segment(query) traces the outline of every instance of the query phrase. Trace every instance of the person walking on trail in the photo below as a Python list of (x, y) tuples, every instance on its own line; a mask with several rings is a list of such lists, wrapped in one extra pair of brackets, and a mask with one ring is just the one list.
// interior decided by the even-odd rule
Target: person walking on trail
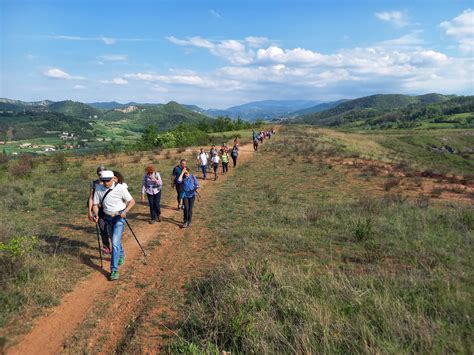
[(197, 158), (198, 164), (200, 167), (202, 171), (203, 176), (203, 180), (206, 180), (206, 171), (208, 163), (208, 157), (206, 153), (204, 152), (203, 148), (201, 148)]
[[(212, 145), (212, 146), (209, 152), (209, 156), (212, 161), (212, 157), (216, 154), (218, 154), (218, 152), (216, 148), (215, 149), (215, 145)], [(211, 168), (211, 165), (213, 164), (209, 164), (209, 168)]]
[(212, 157), (211, 159), (213, 167), (214, 175), (214, 181), (216, 181), (218, 177), (218, 168), (220, 159), (218, 153), (217, 155), (217, 151)]
[(258, 137), (255, 137), (253, 141), (253, 147), (254, 151), (257, 151), (258, 149), (259, 141)]
[(176, 208), (180, 209), (183, 207), (182, 202), (181, 184), (178, 184), (177, 180), (184, 168), (186, 168), (186, 161), (185, 159), (181, 159), (179, 164), (174, 167), (172, 173), (172, 184), (176, 189), (177, 195), (178, 207)]
[[(100, 178), (101, 174), (106, 168), (102, 165), (97, 167), (96, 171), (98, 178), (90, 183), (90, 190), (88, 204), (88, 218), (91, 222), (94, 221), (93, 212), (93, 200), (95, 192), (96, 191), (104, 190), (105, 188)], [(104, 218), (105, 216), (102, 208), (99, 208), (97, 215), (98, 215), (98, 223), (97, 221), (102, 242), (102, 249), (105, 254), (111, 254), (109, 231)]]
[(150, 210), (150, 219), (149, 223), (153, 224), (157, 222), (162, 222), (160, 217), (161, 213), (160, 205), (161, 197), (161, 192), (163, 184), (160, 174), (155, 169), (152, 165), (148, 165), (145, 170), (146, 171), (142, 179), (141, 196), (141, 202), (145, 204), (145, 193), (147, 197)]
[(222, 175), (225, 175), (228, 171), (229, 156), (227, 150), (227, 148), (224, 148), (222, 151), (221, 155), (222, 165)]
[(237, 161), (239, 150), (238, 143), (235, 143), (233, 147), (231, 152), (231, 156), (233, 161), (233, 166), (235, 169), (237, 162)]
[(101, 173), (100, 179), (106, 189), (95, 191), (93, 201), (93, 217), (95, 222), (98, 223), (98, 216), (99, 206), (102, 206), (105, 216), (105, 220), (112, 232), (112, 243), (111, 268), (110, 280), (117, 280), (119, 277), (118, 267), (124, 264), (125, 260), (125, 255), (122, 244), (122, 236), (126, 222), (125, 219), (127, 214), (135, 204), (135, 201), (128, 191), (126, 184), (120, 183), (116, 183), (117, 179), (114, 175), (113, 171), (105, 170)]
[(178, 178), (178, 184), (182, 185), (184, 209), (183, 214), (183, 228), (190, 227), (192, 222), (192, 213), (196, 195), (196, 192), (199, 187), (197, 180), (188, 168), (184, 168)]

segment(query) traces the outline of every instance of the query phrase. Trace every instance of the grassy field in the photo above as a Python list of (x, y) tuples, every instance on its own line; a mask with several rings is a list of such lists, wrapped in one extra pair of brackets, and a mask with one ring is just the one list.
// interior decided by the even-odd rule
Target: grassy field
[[(359, 136), (302, 127), (284, 127), (276, 137), (263, 145), (254, 162), (241, 168), (216, 196), (216, 205), (205, 214), (213, 231), (229, 249), (229, 259), (209, 276), (189, 284), (183, 320), (176, 331), (179, 335), (169, 350), (173, 352), (218, 352), (223, 350), (240, 353), (469, 353), (473, 350), (473, 249), (474, 209), (471, 205), (420, 193), (414, 194), (399, 188), (386, 189), (388, 175), (352, 166), (340, 166), (330, 161), (358, 156), (392, 159), (396, 157), (410, 157), (412, 145), (398, 145), (396, 151), (376, 135)], [(439, 161), (424, 158), (412, 162), (436, 169)], [(461, 168), (456, 160), (443, 161), (443, 167), (451, 166), (454, 172)], [(466, 174), (473, 174), (472, 164), (461, 167)], [(459, 138), (462, 145), (464, 135), (445, 132)], [(225, 219), (225, 223), (210, 223)]]
[[(439, 170), (473, 176), (472, 154), (439, 155), (418, 142), (415, 133), (409, 131), (373, 132), (349, 133), (311, 127), (282, 127), (276, 137), (262, 145), (252, 162), (242, 165), (225, 184), (208, 210), (199, 213), (228, 252), (228, 260), (212, 274), (189, 285), (187, 292), (187, 306), (180, 311), (185, 316), (176, 331), (179, 336), (168, 350), (189, 352), (226, 350), (257, 353), (320, 352), (468, 352), (472, 350), (473, 285), (472, 264), (474, 217), (472, 205), (472, 193), (456, 185), (452, 190), (410, 173), (414, 168)], [(138, 198), (143, 167), (152, 162), (165, 179), (181, 156), (194, 159), (197, 152), (172, 149), (162, 151), (75, 157), (58, 154), (49, 157), (21, 158), (0, 164), (0, 251), (1, 275), (0, 346), (26, 330), (30, 321), (46, 309), (59, 303), (62, 296), (95, 269), (96, 243), (93, 226), (84, 217), (89, 183), (98, 164), (102, 163), (123, 173), (133, 195)], [(424, 132), (426, 142), (446, 142), (460, 151), (472, 145), (472, 131)], [(404, 178), (374, 167), (342, 164), (356, 159), (391, 163), (403, 169)], [(251, 130), (213, 134), (216, 145), (240, 135), (240, 142), (250, 142)], [(174, 203), (174, 192), (168, 188), (164, 190), (163, 203)]]

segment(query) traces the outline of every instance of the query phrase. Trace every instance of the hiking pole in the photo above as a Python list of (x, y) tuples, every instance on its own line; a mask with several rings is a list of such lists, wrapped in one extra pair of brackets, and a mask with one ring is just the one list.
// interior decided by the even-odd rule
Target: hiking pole
[(125, 221), (130, 230), (136, 241), (140, 247), (145, 257), (147, 256), (147, 255), (144, 249), (138, 239), (131, 226), (126, 218), (125, 217)]
[(101, 265), (101, 268), (103, 268), (103, 264), (101, 248), (100, 243), (100, 233), (98, 223), (96, 223), (96, 230), (98, 245), (99, 252)]
[(200, 201), (201, 197), (201, 196), (198, 190), (195, 190), (196, 193), (198, 197), (198, 203)]

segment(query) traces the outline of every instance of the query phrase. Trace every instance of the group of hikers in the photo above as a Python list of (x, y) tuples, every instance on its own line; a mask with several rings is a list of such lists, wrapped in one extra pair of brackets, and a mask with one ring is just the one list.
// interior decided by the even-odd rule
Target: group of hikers
[(263, 143), (263, 140), (266, 138), (270, 139), (275, 133), (275, 129), (273, 128), (269, 130), (263, 130), (258, 132), (253, 131), (253, 135), (252, 138), (254, 151), (257, 151), (259, 143)]
[[(102, 250), (98, 251), (111, 255), (110, 268), (110, 281), (119, 279), (119, 267), (125, 263), (125, 255), (122, 245), (122, 235), (126, 224), (131, 228), (126, 219), (128, 213), (136, 204), (135, 200), (128, 191), (128, 187), (119, 171), (108, 170), (105, 166), (101, 165), (96, 168), (97, 179), (91, 182), (88, 203), (88, 217), (90, 221), (95, 222), (98, 235), (102, 242)], [(189, 228), (192, 224), (193, 206), (198, 195), (199, 184), (195, 175), (191, 172), (186, 159), (181, 159), (173, 169), (171, 176), (171, 182), (177, 193), (177, 210), (183, 210), (183, 221), (182, 228)], [(224, 142), (218, 150), (214, 144), (207, 153), (202, 147), (196, 158), (198, 167), (202, 174), (202, 180), (207, 180), (207, 172), (214, 172), (214, 181), (218, 179), (219, 163), (222, 168), (222, 176), (229, 172), (229, 162), (232, 158), (233, 167), (236, 168), (239, 152), (239, 141), (236, 137), (231, 149)], [(150, 225), (161, 221), (161, 193), (163, 186), (163, 181), (161, 175), (152, 165), (147, 165), (141, 183), (141, 202), (145, 204), (145, 197), (147, 198), (150, 211)], [(254, 147), (257, 136), (262, 143), (264, 138), (269, 138), (275, 133), (274, 129), (266, 131), (253, 132)]]

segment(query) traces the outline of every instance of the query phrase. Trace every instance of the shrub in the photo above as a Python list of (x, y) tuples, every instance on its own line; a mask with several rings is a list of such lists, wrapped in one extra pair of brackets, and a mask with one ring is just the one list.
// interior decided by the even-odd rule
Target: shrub
[(8, 272), (2, 272), (2, 278), (8, 276), (7, 274), (17, 277), (22, 274), (22, 272), (26, 271), (26, 278), (30, 280), (30, 270), (28, 264), (28, 255), (32, 253), (33, 250), (36, 246), (38, 241), (36, 237), (26, 236), (18, 236), (10, 238), (7, 243), (0, 242), (0, 256), (1, 254), (0, 262), (2, 265), (2, 269)]
[(33, 169), (33, 160), (31, 156), (27, 155), (21, 155), (17, 162), (14, 164), (10, 166), (9, 171), (13, 176), (20, 177), (30, 174)]
[(385, 191), (389, 191), (392, 188), (399, 185), (400, 183), (400, 178), (394, 177), (389, 177), (384, 183), (384, 189)]
[(373, 224), (371, 219), (369, 218), (365, 218), (367, 219), (360, 219), (355, 223), (354, 228), (353, 236), (357, 242), (363, 242), (372, 238), (374, 234), (373, 229)]
[(4, 153), (0, 153), (0, 164), (4, 164), (8, 163), (9, 159), (8, 155)]

